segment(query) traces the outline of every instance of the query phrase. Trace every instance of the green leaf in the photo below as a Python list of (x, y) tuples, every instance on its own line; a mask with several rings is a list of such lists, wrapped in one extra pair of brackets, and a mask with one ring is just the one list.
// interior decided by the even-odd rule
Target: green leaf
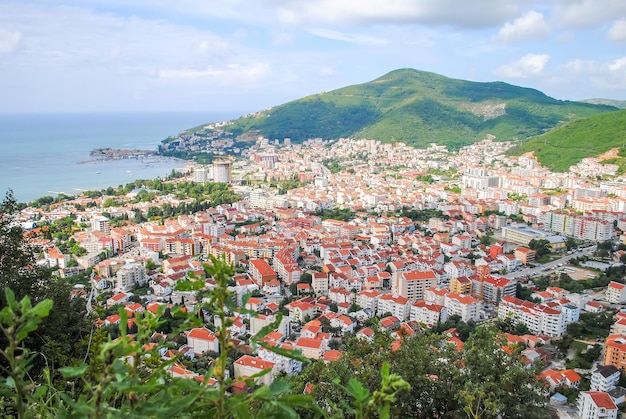
[(50, 299), (45, 299), (37, 304), (37, 305), (30, 310), (28, 314), (34, 315), (35, 316), (39, 318), (43, 318), (48, 316), (53, 306), (53, 301)]
[(365, 401), (369, 397), (370, 393), (368, 389), (364, 387), (362, 383), (355, 378), (351, 378), (348, 383), (346, 390), (356, 399), (360, 401)]
[(44, 397), (47, 394), (48, 388), (46, 385), (42, 385), (38, 387), (37, 387), (35, 391), (33, 392), (32, 397), (36, 399), (40, 399)]
[(87, 364), (83, 364), (78, 366), (72, 367), (64, 367), (59, 369), (59, 370), (64, 377), (65, 378), (73, 378), (82, 376), (86, 371), (88, 369), (88, 365)]
[(5, 290), (5, 294), (8, 306), (9, 307), (15, 308), (16, 298), (15, 300), (15, 295), (12, 290), (8, 287), (6, 287)]

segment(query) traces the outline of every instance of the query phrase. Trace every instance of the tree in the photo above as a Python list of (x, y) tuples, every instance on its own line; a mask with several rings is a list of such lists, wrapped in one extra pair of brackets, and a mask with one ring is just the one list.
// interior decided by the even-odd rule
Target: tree
[(516, 355), (512, 355), (503, 349), (505, 342), (504, 337), (499, 336), (493, 328), (481, 325), (466, 343), (461, 359), (464, 366), (463, 373), (464, 382), (461, 397), (464, 407), (463, 411), (473, 418), (524, 418), (547, 417), (547, 413), (544, 407), (543, 389), (535, 377), (536, 372), (532, 369), (526, 369)]
[(528, 245), (529, 248), (536, 251), (536, 256), (538, 260), (543, 256), (551, 252), (550, 243), (548, 240), (542, 239), (532, 239)]
[[(48, 362), (54, 362), (56, 366), (61, 367), (73, 362), (81, 356), (80, 352), (82, 348), (75, 343), (80, 341), (90, 328), (85, 317), (85, 307), (81, 300), (70, 300), (71, 285), (67, 282), (52, 276), (52, 271), (37, 264), (34, 256), (35, 250), (24, 238), (20, 225), (15, 223), (18, 214), (16, 202), (10, 190), (0, 205), (0, 307), (6, 306), (5, 293), (6, 288), (11, 289), (17, 300), (28, 296), (34, 304), (47, 299), (52, 300), (54, 307), (54, 315), (41, 319), (42, 326), (37, 334), (33, 334), (24, 341), (26, 346), (32, 350), (45, 354), (33, 360), (31, 374), (37, 376), (47, 364), (45, 356), (49, 356)], [(4, 336), (0, 336), (0, 349), (4, 343)], [(62, 347), (63, 356), (58, 356)]]
[(305, 272), (301, 275), (299, 283), (305, 283), (312, 284), (312, 274), (308, 272)]
[(34, 255), (35, 249), (28, 243), (24, 241), (23, 230), (17, 221), (18, 213), (18, 205), (10, 189), (0, 205), (0, 306), (5, 306), (4, 289), (8, 287), (14, 291), (16, 299), (20, 300), (28, 294), (32, 300), (37, 302), (45, 299), (45, 287), (51, 282), (52, 271), (37, 264)]

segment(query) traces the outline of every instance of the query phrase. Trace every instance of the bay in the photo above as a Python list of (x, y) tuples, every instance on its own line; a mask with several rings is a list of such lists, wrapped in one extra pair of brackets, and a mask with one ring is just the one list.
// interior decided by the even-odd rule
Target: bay
[(59, 193), (74, 195), (87, 190), (97, 190), (124, 185), (138, 179), (153, 179), (167, 175), (174, 169), (183, 169), (186, 165), (185, 161), (163, 157), (101, 161), (94, 160), (89, 154), (94, 148), (133, 149), (155, 150), (161, 141), (186, 129), (210, 122), (229, 120), (244, 114), (245, 112), (183, 112), (177, 113), (85, 113), (63, 114), (0, 114), (0, 194), (4, 195), (10, 188), (19, 202), (28, 202), (47, 195), (55, 196)]

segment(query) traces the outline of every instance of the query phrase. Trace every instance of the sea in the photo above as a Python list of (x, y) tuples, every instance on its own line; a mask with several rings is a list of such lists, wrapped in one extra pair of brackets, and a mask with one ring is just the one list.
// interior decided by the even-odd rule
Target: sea
[(161, 141), (184, 130), (207, 123), (235, 119), (246, 112), (173, 112), (169, 113), (63, 113), (31, 114), (0, 114), (0, 201), (11, 189), (18, 202), (30, 202), (44, 196), (55, 197), (59, 194), (76, 195), (89, 190), (99, 190), (109, 187), (118, 187), (139, 179), (154, 179), (166, 176), (173, 170), (183, 170), (187, 163), (183, 160), (161, 157), (100, 161), (91, 157), (90, 153), (94, 148), (135, 149), (156, 150)]

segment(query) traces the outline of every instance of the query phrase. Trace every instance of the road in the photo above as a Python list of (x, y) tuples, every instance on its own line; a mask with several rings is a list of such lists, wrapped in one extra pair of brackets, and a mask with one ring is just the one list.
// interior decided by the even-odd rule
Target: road
[(588, 256), (595, 252), (597, 247), (595, 245), (590, 247), (584, 248), (569, 255), (567, 255), (555, 260), (533, 268), (525, 267), (521, 269), (502, 275), (509, 279), (514, 279), (531, 276), (535, 274), (547, 273), (559, 267), (559, 264), (564, 264), (574, 258), (581, 256)]

